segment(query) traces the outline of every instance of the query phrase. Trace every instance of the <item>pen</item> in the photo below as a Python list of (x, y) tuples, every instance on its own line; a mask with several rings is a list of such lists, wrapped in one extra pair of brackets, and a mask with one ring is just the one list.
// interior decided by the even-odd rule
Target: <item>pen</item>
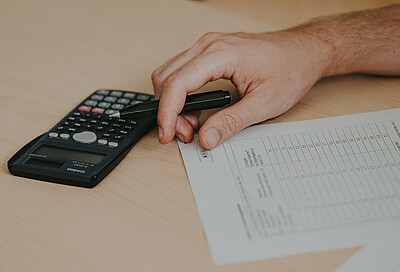
[[(218, 90), (214, 91), (189, 95), (188, 95), (181, 113), (197, 111), (221, 107), (231, 103), (231, 97), (228, 91)], [(159, 103), (159, 99), (154, 101), (140, 103), (126, 107), (110, 115), (110, 117), (114, 117), (128, 119), (138, 117), (146, 117), (158, 115), (157, 114)]]

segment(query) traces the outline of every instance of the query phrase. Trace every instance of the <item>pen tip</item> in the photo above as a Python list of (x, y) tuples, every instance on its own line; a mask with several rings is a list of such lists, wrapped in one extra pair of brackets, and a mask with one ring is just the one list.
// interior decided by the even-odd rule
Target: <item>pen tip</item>
[(115, 117), (119, 118), (120, 116), (120, 115), (119, 111), (118, 111), (110, 115), (108, 116), (110, 117)]

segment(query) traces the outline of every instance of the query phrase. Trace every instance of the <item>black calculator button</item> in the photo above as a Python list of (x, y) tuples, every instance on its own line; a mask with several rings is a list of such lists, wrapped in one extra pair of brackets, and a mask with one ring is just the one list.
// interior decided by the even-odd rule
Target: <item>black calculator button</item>
[(134, 127), (130, 126), (126, 125), (128, 126), (124, 126), (124, 129), (128, 130), (132, 130), (133, 128)]
[(125, 130), (121, 130), (120, 133), (122, 135), (127, 135), (128, 133), (129, 132)]
[(111, 106), (112, 109), (119, 110), (125, 107), (121, 104), (116, 104), (118, 103), (114, 104)]
[(98, 122), (98, 120), (91, 120), (90, 123), (93, 124), (97, 124)]
[(119, 124), (113, 124), (113, 126), (112, 124), (113, 128), (120, 128), (122, 126)]
[(108, 126), (110, 124), (108, 122), (104, 121), (100, 123), (102, 124), (100, 125), (104, 126)]
[(94, 107), (95, 106), (99, 103), (98, 102), (94, 100), (86, 100), (84, 103), (85, 105)]
[(120, 91), (112, 91), (110, 95), (112, 96), (119, 97), (120, 97), (124, 94)]
[(152, 96), (149, 101), (154, 101), (156, 99), (154, 98), (156, 97)]
[(82, 125), (80, 123), (76, 123), (73, 125), (77, 128), (81, 127)]
[(98, 105), (98, 107), (105, 108), (109, 108), (111, 105), (111, 103), (105, 102), (100, 102)]
[(108, 95), (110, 91), (108, 90), (98, 90), (96, 93), (100, 95)]
[(92, 130), (93, 126), (94, 125), (89, 124), (85, 125), (85, 128), (90, 130), (91, 128)]
[(137, 125), (137, 121), (131, 120), (129, 120), (128, 123), (130, 125), (134, 125), (132, 126)]
[(115, 133), (117, 131), (115, 129), (111, 128), (107, 131), (110, 133)]
[(104, 130), (104, 127), (100, 126), (97, 126), (96, 129), (99, 130)]
[(86, 119), (82, 118), (78, 120), (80, 121), (78, 122), (82, 122), (83, 123), (87, 121)]
[(147, 101), (150, 97), (149, 95), (142, 94), (138, 94), (140, 95), (137, 95), (136, 99), (139, 100), (143, 101)]
[(115, 137), (114, 135), (114, 139), (115, 141), (122, 140), (124, 136), (122, 135), (116, 135)]
[(128, 122), (124, 119), (117, 119), (117, 122), (121, 124), (124, 124)]
[(134, 98), (136, 94), (134, 93), (125, 93), (124, 96), (125, 98), (132, 99)]
[(56, 130), (61, 131), (65, 129), (63, 126), (60, 126), (56, 128), (58, 129)]
[(105, 97), (104, 101), (113, 103), (116, 102), (117, 98), (118, 97), (114, 97), (109, 96)]
[(73, 138), (74, 141), (81, 143), (89, 144), (95, 142), (97, 139), (97, 137), (95, 133), (90, 131), (85, 131), (78, 133), (74, 134), (72, 138)]
[(73, 133), (77, 131), (76, 130), (75, 128), (69, 128), (68, 131)]
[(105, 139), (109, 138), (111, 135), (107, 133), (106, 133), (102, 135), (102, 138)]
[(130, 100), (126, 98), (120, 98), (116, 101), (119, 103), (124, 104), (129, 104)]
[(77, 119), (74, 117), (69, 117), (68, 120), (71, 121), (75, 121)]
[(94, 94), (96, 95), (92, 95), (90, 98), (93, 100), (99, 100), (97, 101), (103, 100), (104, 96), (102, 95)]
[(79, 112), (75, 112), (74, 111), (73, 116), (78, 117), (80, 117), (82, 114)]
[(143, 101), (134, 100), (129, 104), (134, 105), (139, 103), (143, 103)]

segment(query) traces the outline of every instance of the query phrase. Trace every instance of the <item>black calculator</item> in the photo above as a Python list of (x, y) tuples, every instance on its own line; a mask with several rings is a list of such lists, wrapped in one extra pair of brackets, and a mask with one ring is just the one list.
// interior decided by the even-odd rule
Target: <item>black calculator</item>
[(102, 89), (96, 91), (84, 100), (51, 129), (46, 133), (34, 139), (18, 151), (8, 162), (8, 169), (13, 175), (69, 185), (91, 188), (95, 186), (114, 169), (130, 150), (145, 134), (148, 130), (155, 126), (156, 117), (140, 118), (128, 120), (116, 118), (110, 118), (109, 115), (129, 105), (155, 100), (154, 96), (143, 93), (117, 90)]

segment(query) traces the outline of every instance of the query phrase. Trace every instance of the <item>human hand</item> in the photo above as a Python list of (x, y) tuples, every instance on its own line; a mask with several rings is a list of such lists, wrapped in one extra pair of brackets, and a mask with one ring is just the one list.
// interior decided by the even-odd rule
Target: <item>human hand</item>
[(199, 130), (199, 141), (204, 148), (211, 149), (237, 133), (245, 127), (277, 116), (287, 111), (303, 97), (316, 81), (322, 77), (328, 65), (327, 60), (330, 52), (329, 47), (325, 42), (299, 30), (294, 29), (278, 32), (254, 34), (242, 33), (208, 33), (204, 35), (190, 48), (172, 59), (153, 72), (152, 79), (156, 98), (160, 100), (158, 113), (159, 141), (164, 144), (170, 142), (175, 135), (184, 142), (192, 141), (194, 132), (199, 126), (198, 114), (185, 114), (179, 115), (183, 107), (187, 93), (195, 91), (207, 83), (221, 78), (230, 79), (236, 87), (241, 99), (233, 105), (217, 112), (208, 118)]

